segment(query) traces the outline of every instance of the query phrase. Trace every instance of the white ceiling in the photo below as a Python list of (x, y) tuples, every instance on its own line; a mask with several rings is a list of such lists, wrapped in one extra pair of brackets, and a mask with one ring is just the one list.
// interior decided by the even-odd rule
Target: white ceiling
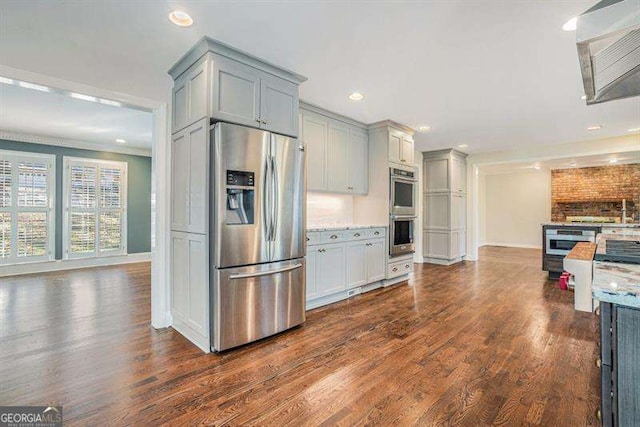
[[(266, 1), (110, 1), (92, 2), (8, 1), (0, 3), (0, 64), (160, 101), (167, 100), (171, 81), (165, 71), (204, 34), (308, 76), (309, 80), (300, 87), (302, 99), (368, 123), (389, 118), (411, 126), (430, 125), (433, 131), (416, 137), (417, 145), (422, 151), (468, 144), (471, 153), (602, 138), (625, 134), (629, 128), (640, 127), (640, 97), (587, 107), (580, 98), (583, 94), (573, 32), (561, 31), (562, 23), (597, 3), (593, 0), (551, 1), (318, 1), (296, 2)], [(189, 28), (179, 28), (168, 22), (167, 13), (174, 8), (190, 12), (196, 24)], [(359, 103), (347, 100), (347, 94), (357, 89), (367, 97)], [(586, 127), (599, 124), (605, 127), (601, 131), (587, 132)]]
[[(152, 128), (152, 113), (120, 107), (105, 105), (51, 92), (46, 92), (0, 83), (0, 129), (16, 133), (40, 135), (89, 143), (97, 149), (105, 148), (124, 147), (151, 150)], [(126, 145), (119, 145), (115, 139), (125, 139)]]
[[(537, 171), (533, 166), (538, 166), (542, 170), (566, 169), (574, 167), (586, 167), (640, 163), (640, 151), (631, 151), (631, 152), (569, 157), (552, 159), (536, 162), (519, 162), (505, 163), (482, 166), (479, 169), (480, 173), (487, 175), (497, 175), (514, 173), (532, 171)], [(614, 164), (609, 162), (613, 159), (617, 160)]]

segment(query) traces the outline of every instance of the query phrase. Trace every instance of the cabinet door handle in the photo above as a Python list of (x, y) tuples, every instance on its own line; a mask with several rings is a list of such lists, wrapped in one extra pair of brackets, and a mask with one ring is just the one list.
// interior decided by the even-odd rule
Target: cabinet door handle
[(260, 123), (261, 121), (259, 117), (258, 119), (257, 117), (256, 122)]
[(335, 235), (331, 235), (330, 238), (333, 239), (337, 239), (338, 237), (338, 236), (334, 234)]
[(307, 237), (306, 236), (306, 241), (309, 241), (311, 239)]
[(381, 233), (379, 231), (375, 231), (374, 234), (374, 235), (378, 235)]
[(397, 272), (397, 268), (395, 266), (392, 270), (393, 272)]
[(602, 363), (600, 358), (597, 358), (596, 361), (596, 366), (599, 368), (601, 368)]
[(360, 233), (356, 233), (355, 232), (354, 237), (360, 237), (361, 236)]
[(262, 125), (263, 124), (267, 124), (267, 121), (263, 120), (261, 120)]
[(600, 409), (599, 408), (596, 412), (596, 418), (599, 420), (603, 419), (602, 418), (602, 413)]
[(406, 268), (408, 269), (410, 267), (409, 264), (406, 264), (405, 267)]
[(322, 253), (323, 252), (326, 250), (322, 249), (318, 249), (318, 252)]
[(401, 163), (402, 161), (403, 163), (407, 161), (405, 159), (401, 159)]

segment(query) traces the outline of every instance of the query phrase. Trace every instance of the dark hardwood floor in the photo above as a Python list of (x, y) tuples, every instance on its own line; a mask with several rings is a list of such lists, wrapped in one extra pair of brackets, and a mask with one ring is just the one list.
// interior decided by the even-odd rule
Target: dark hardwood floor
[(139, 264), (0, 279), (0, 405), (63, 404), (65, 423), (81, 425), (225, 425), (341, 425), (580, 426), (600, 424), (595, 417), (598, 404), (598, 371), (594, 364), (596, 357), (596, 319), (591, 314), (573, 311), (571, 292), (560, 291), (541, 270), (539, 250), (482, 247), (480, 261), (449, 266), (416, 265), (409, 286), (404, 284), (376, 291), (309, 312), (306, 325), (262, 342), (220, 355), (203, 353), (172, 329), (156, 331), (150, 327), (150, 264)]

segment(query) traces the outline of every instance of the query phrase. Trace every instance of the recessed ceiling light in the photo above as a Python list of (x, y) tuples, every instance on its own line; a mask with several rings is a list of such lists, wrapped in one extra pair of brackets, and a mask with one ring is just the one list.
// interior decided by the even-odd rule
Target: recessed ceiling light
[(609, 160), (609, 163), (617, 163), (618, 159), (614, 158), (613, 158)]
[(4, 77), (2, 77), (0, 75), (0, 83), (9, 84), (14, 84), (14, 81), (15, 80)]
[(365, 96), (361, 93), (358, 92), (354, 92), (349, 95), (349, 99), (355, 101), (359, 101), (363, 99), (364, 97)]
[(50, 90), (48, 87), (31, 83), (27, 82), (19, 81), (17, 85), (24, 88), (36, 90), (44, 92), (50, 92)]
[(587, 128), (587, 131), (592, 131), (599, 130), (604, 126), (600, 125), (594, 125), (596, 126), (591, 126)]
[(541, 166), (537, 164), (532, 167), (536, 170), (540, 170), (541, 168)]
[(640, 127), (638, 128), (634, 128), (628, 129), (628, 132), (640, 132)]
[(577, 17), (573, 17), (565, 23), (562, 27), (563, 30), (566, 31), (575, 31), (577, 27)]
[(176, 25), (182, 27), (188, 27), (193, 24), (193, 20), (189, 14), (185, 12), (175, 10), (177, 11), (172, 11), (169, 15), (169, 20)]
[(119, 139), (121, 138), (117, 139), (116, 138), (116, 142), (120, 144), (125, 144), (127, 141), (124, 139)]
[(431, 127), (429, 126), (420, 126), (419, 128), (418, 126), (418, 131), (421, 132), (427, 132), (431, 130)]
[(468, 144), (462, 144), (458, 145), (458, 148), (467, 148), (468, 146)]
[(587, 96), (585, 95), (581, 96), (582, 101), (583, 100), (586, 100)]

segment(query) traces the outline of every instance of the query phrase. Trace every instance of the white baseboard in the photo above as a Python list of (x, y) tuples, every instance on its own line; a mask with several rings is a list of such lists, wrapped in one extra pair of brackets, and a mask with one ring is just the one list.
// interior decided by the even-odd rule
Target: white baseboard
[(403, 274), (403, 275), (388, 279), (385, 280), (383, 286), (386, 287), (392, 286), (398, 284), (402, 282), (407, 282), (409, 278), (409, 274)]
[(358, 287), (338, 292), (337, 293), (314, 299), (306, 302), (306, 311), (327, 305), (359, 295), (379, 288), (383, 286), (383, 281), (378, 281)]
[(438, 265), (448, 266), (461, 262), (463, 259), (463, 257), (458, 257), (454, 259), (449, 260), (447, 259), (442, 259), (430, 257), (425, 257), (424, 259), (424, 263), (426, 263)]
[(85, 268), (105, 266), (134, 263), (151, 261), (151, 252), (146, 253), (140, 253), (105, 257), (80, 259), (60, 260), (0, 266), (0, 277), (14, 276), (16, 275), (42, 273), (47, 272)]
[(512, 243), (490, 242), (486, 242), (481, 246), (495, 246), (508, 247), (517, 248), (538, 249), (542, 249), (542, 245), (536, 245), (524, 244)]

